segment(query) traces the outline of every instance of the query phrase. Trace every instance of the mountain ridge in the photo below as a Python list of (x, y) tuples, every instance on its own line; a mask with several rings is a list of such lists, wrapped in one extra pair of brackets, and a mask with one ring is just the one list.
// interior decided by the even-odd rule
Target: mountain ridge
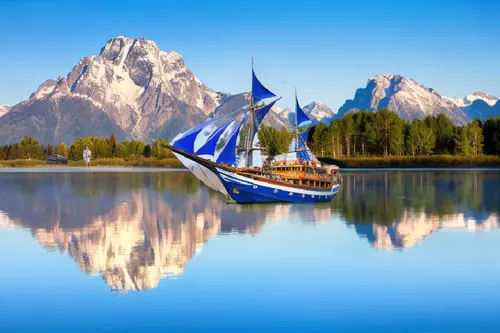
[[(18, 142), (26, 135), (32, 136), (44, 144), (70, 143), (79, 136), (96, 136), (107, 137), (114, 132), (118, 140), (130, 140), (135, 139), (147, 142), (160, 138), (172, 139), (177, 134), (203, 122), (214, 115), (222, 115), (236, 110), (248, 104), (250, 93), (231, 94), (214, 90), (205, 85), (186, 65), (182, 56), (174, 51), (163, 51), (151, 40), (118, 36), (107, 41), (97, 56), (85, 56), (64, 76), (54, 79), (47, 79), (24, 101), (12, 106), (0, 106), (0, 140), (3, 144)], [(462, 125), (476, 118), (485, 119), (489, 116), (500, 115), (500, 100), (495, 96), (478, 91), (461, 98), (442, 96), (433, 89), (421, 85), (413, 79), (397, 74), (380, 74), (368, 79), (365, 87), (357, 89), (353, 99), (349, 99), (335, 112), (324, 103), (314, 101), (302, 107), (315, 123), (341, 117), (347, 113), (362, 110), (376, 111), (382, 108), (389, 108), (406, 120), (421, 119), (428, 115), (446, 114), (456, 125)], [(274, 106), (264, 121), (268, 126), (292, 128), (295, 112), (289, 107)]]

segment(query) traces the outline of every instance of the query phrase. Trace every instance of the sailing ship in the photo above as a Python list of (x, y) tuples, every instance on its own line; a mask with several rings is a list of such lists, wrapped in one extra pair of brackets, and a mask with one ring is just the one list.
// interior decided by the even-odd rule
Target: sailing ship
[(189, 170), (207, 186), (225, 195), (230, 202), (245, 203), (280, 202), (308, 203), (332, 201), (339, 189), (341, 180), (338, 166), (332, 165), (322, 165), (307, 146), (307, 135), (312, 126), (312, 122), (301, 108), (295, 91), (296, 111), (295, 109), (294, 137), (287, 153), (271, 157), (261, 156), (265, 150), (260, 145), (257, 134), (262, 121), (276, 102), (280, 99), (260, 82), (255, 74), (252, 60), (252, 87), (249, 104), (227, 115), (215, 116), (202, 124), (176, 136), (167, 147)]

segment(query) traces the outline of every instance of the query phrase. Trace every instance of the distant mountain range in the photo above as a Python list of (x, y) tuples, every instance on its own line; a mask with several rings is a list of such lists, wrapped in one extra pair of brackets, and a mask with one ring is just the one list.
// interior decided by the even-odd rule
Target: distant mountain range
[(422, 119), (428, 115), (434, 116), (441, 113), (446, 114), (456, 125), (462, 125), (476, 118), (485, 119), (489, 116), (500, 116), (500, 103), (498, 97), (479, 92), (467, 96), (463, 98), (453, 98), (442, 96), (433, 89), (424, 87), (414, 80), (399, 75), (388, 74), (384, 75), (378, 75), (368, 81), (366, 87), (357, 90), (353, 99), (348, 99), (339, 109), (334, 118), (339, 118), (349, 112), (355, 112), (361, 110), (375, 111), (383, 108), (387, 108), (397, 113), (404, 120)]
[[(13, 106), (0, 106), (0, 144), (19, 142), (26, 135), (32, 136), (44, 144), (72, 143), (75, 138), (85, 136), (109, 136), (113, 131), (119, 140), (136, 139), (149, 142), (160, 137), (171, 139), (180, 132), (200, 123), (214, 115), (226, 114), (248, 104), (249, 93), (242, 93), (234, 95), (213, 90), (200, 81), (185, 64), (181, 55), (173, 51), (167, 52), (160, 50), (154, 42), (141, 38), (116, 37), (107, 42), (98, 56), (83, 57), (67, 75), (56, 80), (47, 79), (27, 100)], [(479, 92), (460, 98), (443, 97), (433, 90), (420, 85), (415, 81), (399, 75), (378, 75), (368, 81), (366, 87), (357, 90), (354, 99), (346, 101), (336, 114), (322, 102), (312, 102), (302, 108), (314, 121), (327, 121), (350, 112), (388, 108), (394, 111), (404, 119), (412, 119), (444, 113), (457, 124), (464, 124), (477, 117), (484, 119), (491, 115), (500, 115), (500, 103), (497, 97)], [(290, 108), (275, 106), (264, 122), (269, 125), (290, 128), (294, 123), (294, 113)]]

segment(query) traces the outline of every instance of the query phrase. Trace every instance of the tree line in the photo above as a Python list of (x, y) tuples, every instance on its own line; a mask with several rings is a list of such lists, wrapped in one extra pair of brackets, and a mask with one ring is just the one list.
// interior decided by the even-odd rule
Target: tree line
[[(308, 146), (316, 156), (340, 158), (382, 156), (463, 155), (469, 156), (488, 155), (500, 155), (500, 117), (487, 119), (484, 123), (478, 119), (463, 126), (456, 126), (446, 115), (428, 116), (421, 120), (406, 121), (402, 119), (395, 113), (387, 109), (383, 109), (376, 112), (364, 111), (349, 113), (342, 118), (332, 120), (329, 126), (322, 121), (310, 129), (308, 136)], [(259, 137), (261, 143), (271, 155), (281, 154), (287, 151), (293, 136), (286, 131), (279, 131), (262, 125)]]
[(0, 147), (0, 160), (33, 159), (44, 159), (51, 155), (56, 154), (63, 156), (71, 160), (77, 161), (83, 159), (83, 150), (88, 146), (92, 153), (92, 159), (107, 158), (122, 158), (132, 160), (144, 157), (169, 158), (174, 156), (168, 149), (162, 146), (169, 143), (164, 139), (155, 140), (150, 144), (146, 144), (141, 141), (135, 140), (118, 142), (115, 135), (111, 134), (110, 138), (94, 137), (86, 137), (78, 138), (69, 146), (63, 143), (54, 146), (50, 144), (46, 145), (42, 145), (36, 140), (29, 136), (25, 136), (21, 142)]
[[(362, 111), (347, 114), (342, 118), (332, 120), (329, 126), (322, 121), (310, 129), (308, 136), (308, 146), (316, 156), (339, 158), (382, 156), (462, 155), (468, 156), (489, 155), (500, 155), (500, 117), (489, 118), (484, 122), (477, 119), (463, 126), (456, 126), (446, 115), (428, 116), (422, 120), (416, 119), (410, 122), (402, 119), (395, 113), (387, 109), (383, 109), (376, 112)], [(63, 143), (56, 145), (42, 145), (32, 137), (26, 136), (21, 142), (0, 147), (0, 160), (31, 159), (43, 159), (53, 154), (57, 154), (66, 157), (70, 160), (82, 160), (83, 151), (87, 145), (92, 152), (92, 158), (122, 158), (130, 160), (146, 157), (168, 158), (174, 155), (162, 145), (169, 143), (162, 138), (149, 144), (136, 140), (118, 142), (115, 135), (111, 134), (110, 138), (94, 137), (77, 138), (69, 147)], [(261, 124), (258, 133), (260, 144), (265, 150), (266, 155), (273, 156), (287, 152), (294, 135), (284, 128), (280, 130)], [(240, 135), (240, 146), (244, 145), (247, 128), (243, 128)]]

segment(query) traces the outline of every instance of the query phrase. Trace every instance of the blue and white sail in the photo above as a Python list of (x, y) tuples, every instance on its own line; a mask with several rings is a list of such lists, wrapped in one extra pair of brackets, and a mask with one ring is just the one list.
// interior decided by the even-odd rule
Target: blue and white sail
[(219, 154), (217, 158), (216, 163), (221, 164), (225, 164), (231, 166), (235, 165), (237, 157), (237, 152), (236, 150), (238, 142), (239, 134), (243, 124), (246, 120), (246, 116), (239, 123), (235, 129), (230, 133), (224, 146)]
[(269, 90), (263, 85), (261, 83), (256, 76), (254, 71), (252, 68), (252, 96), (255, 102), (268, 98), (275, 97), (277, 96)]
[[(221, 127), (226, 128), (230, 125), (231, 121), (236, 118), (247, 112), (247, 110), (242, 108), (237, 111), (227, 115), (220, 117), (210, 119), (199, 125), (184, 132), (179, 134), (171, 141), (171, 145), (176, 148), (178, 148), (192, 154), (198, 154), (198, 151), (206, 144), (208, 140), (213, 139), (216, 135), (218, 139), (225, 131), (220, 131)], [(216, 143), (218, 140), (212, 140)]]
[(295, 95), (296, 101), (296, 126), (300, 128), (308, 125), (311, 124), (311, 120), (309, 118), (302, 109), (299, 104), (298, 100), (297, 95)]
[(218, 142), (222, 135), (234, 124), (235, 120), (228, 122), (222, 126), (213, 131), (205, 142), (196, 152), (197, 156), (206, 155), (215, 156), (215, 154)]
[(178, 135), (172, 140), (171, 144), (173, 147), (181, 149), (189, 153), (193, 154), (195, 153), (195, 149), (194, 145), (198, 135), (204, 130), (208, 128), (216, 122), (221, 120), (221, 118), (213, 118), (193, 128), (192, 128), (185, 132)]
[(309, 149), (307, 145), (308, 134), (311, 128), (311, 126), (310, 125), (307, 129), (302, 132), (298, 134), (297, 138), (298, 140), (296, 151), (297, 151), (297, 158), (302, 161), (315, 161), (317, 160), (310, 150)]

